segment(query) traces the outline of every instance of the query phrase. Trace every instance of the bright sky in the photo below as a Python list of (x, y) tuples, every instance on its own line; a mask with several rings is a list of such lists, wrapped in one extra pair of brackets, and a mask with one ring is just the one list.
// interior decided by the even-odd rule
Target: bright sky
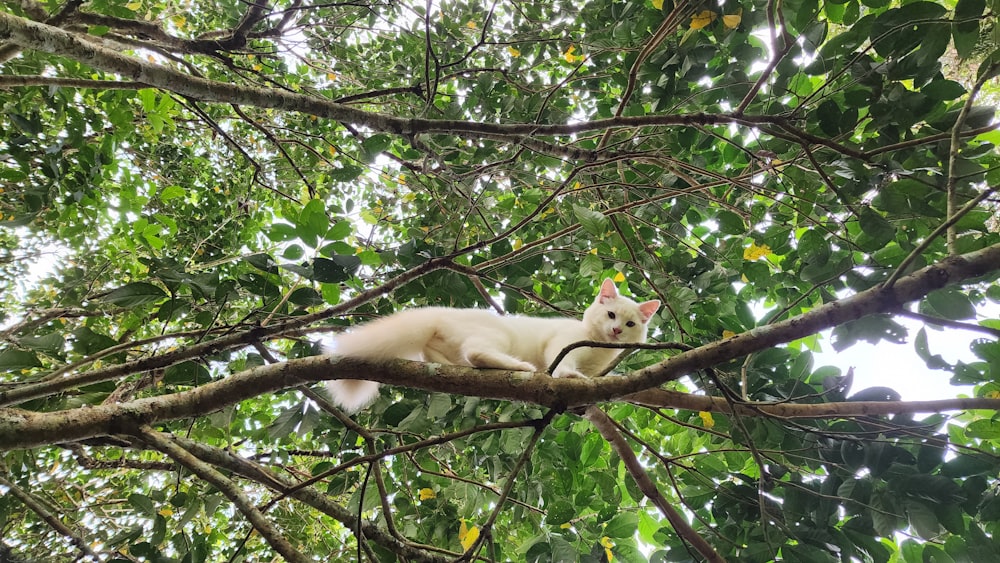
[[(928, 369), (925, 363), (915, 352), (913, 342), (919, 329), (923, 326), (919, 321), (896, 317), (896, 321), (907, 327), (909, 332), (906, 344), (896, 344), (884, 341), (876, 345), (860, 342), (841, 352), (833, 352), (829, 332), (825, 332), (822, 344), (826, 351), (815, 355), (814, 368), (824, 365), (838, 366), (845, 373), (850, 366), (855, 366), (854, 383), (850, 391), (851, 395), (867, 387), (882, 386), (892, 388), (902, 395), (903, 400), (931, 400), (953, 398), (962, 395), (971, 396), (972, 386), (954, 386), (950, 384), (951, 372)], [(973, 340), (990, 337), (983, 333), (956, 329), (938, 330), (929, 327), (926, 329), (930, 353), (941, 355), (946, 362), (953, 364), (959, 359), (967, 363), (980, 361), (968, 347)], [(999, 308), (992, 304), (981, 308), (980, 315), (994, 318)]]

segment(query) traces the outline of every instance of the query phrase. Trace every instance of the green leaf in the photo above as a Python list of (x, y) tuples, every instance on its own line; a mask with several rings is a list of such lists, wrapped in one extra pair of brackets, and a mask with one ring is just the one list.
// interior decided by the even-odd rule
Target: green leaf
[(635, 513), (628, 512), (624, 512), (618, 514), (611, 519), (606, 526), (604, 532), (608, 537), (615, 538), (622, 538), (631, 537), (635, 534), (638, 524), (638, 518)]
[(163, 383), (169, 385), (196, 386), (207, 382), (211, 380), (210, 374), (206, 367), (196, 362), (187, 361), (167, 367), (164, 371)]
[(583, 467), (588, 467), (594, 464), (600, 457), (606, 442), (599, 434), (593, 432), (586, 435), (583, 442), (580, 459), (580, 462)]
[(980, 419), (969, 423), (966, 427), (966, 431), (969, 436), (986, 440), (1000, 440), (1000, 421), (988, 419)]
[(316, 258), (313, 262), (313, 271), (311, 279), (327, 284), (338, 283), (350, 279), (350, 275), (345, 268), (333, 260), (322, 258)]
[(252, 255), (245, 258), (245, 261), (256, 269), (269, 273), (278, 273), (278, 269), (277, 264), (271, 256), (265, 253), (260, 253)]
[(321, 286), (321, 293), (325, 303), (331, 305), (335, 305), (340, 303), (341, 294), (339, 285), (332, 283), (323, 283)]
[(367, 138), (362, 143), (363, 153), (365, 162), (372, 162), (378, 154), (383, 152), (391, 146), (393, 138), (388, 135), (384, 134), (377, 134)]
[(136, 493), (128, 495), (128, 502), (134, 507), (144, 514), (151, 515), (155, 514), (156, 510), (153, 501), (148, 496)]
[(869, 208), (862, 208), (859, 212), (859, 222), (863, 235), (859, 240), (859, 245), (868, 250), (875, 250), (882, 247), (894, 238), (895, 234), (895, 228), (884, 218), (879, 214)]
[(746, 226), (742, 218), (738, 215), (732, 212), (725, 210), (719, 212), (716, 218), (719, 224), (720, 231), (727, 234), (742, 234), (746, 232)]
[(316, 245), (316, 240), (324, 236), (329, 228), (329, 221), (326, 211), (325, 205), (319, 200), (314, 199), (308, 201), (301, 211), (295, 223), (296, 231), (301, 238), (312, 246)]
[(904, 504), (908, 521), (910, 525), (917, 533), (921, 537), (925, 539), (933, 539), (940, 533), (941, 525), (933, 511), (926, 505), (920, 502), (914, 501), (906, 501)]
[(960, 97), (966, 93), (966, 88), (956, 81), (945, 79), (939, 79), (926, 84), (921, 90), (922, 93), (933, 99), (946, 101), (955, 99)]
[(339, 220), (331, 227), (325, 236), (326, 240), (342, 240), (352, 234), (353, 228), (350, 222), (345, 220)]
[(932, 292), (927, 295), (926, 300), (927, 304), (939, 315), (944, 318), (954, 320), (959, 320), (975, 318), (976, 314), (975, 309), (968, 296), (955, 288), (944, 288)]
[(285, 223), (274, 223), (271, 227), (267, 234), (268, 238), (273, 241), (280, 242), (291, 240), (298, 238), (295, 227), (292, 225)]
[(599, 277), (603, 271), (603, 262), (598, 256), (591, 254), (587, 254), (580, 262), (580, 275), (584, 278), (591, 278), (591, 279)]
[(603, 236), (607, 229), (607, 218), (600, 212), (577, 205), (572, 206), (576, 217), (585, 231), (594, 236)]
[(325, 302), (322, 297), (315, 289), (308, 287), (301, 287), (292, 292), (289, 298), (290, 302), (296, 305), (306, 307), (321, 305)]
[(34, 336), (27, 336), (19, 338), (16, 342), (22, 347), (52, 355), (59, 355), (63, 351), (65, 343), (65, 339), (61, 333), (53, 332), (48, 334), (36, 337)]
[(0, 370), (7, 371), (17, 371), (42, 366), (42, 364), (36, 355), (33, 352), (11, 349), (0, 352)]
[(159, 287), (147, 282), (134, 282), (114, 290), (99, 298), (99, 300), (119, 306), (129, 308), (138, 307), (146, 304), (159, 302), (168, 295)]
[(345, 183), (354, 181), (364, 172), (364, 168), (355, 165), (345, 164), (340, 167), (331, 170), (327, 173), (333, 181)]
[(185, 197), (186, 191), (180, 186), (172, 185), (165, 188), (160, 192), (159, 196), (160, 200), (165, 202), (173, 199), (178, 198)]

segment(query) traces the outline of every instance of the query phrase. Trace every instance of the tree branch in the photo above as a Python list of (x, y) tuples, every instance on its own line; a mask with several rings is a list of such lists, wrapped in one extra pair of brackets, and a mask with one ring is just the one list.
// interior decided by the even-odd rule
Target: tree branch
[(8, 488), (9, 492), (50, 527), (61, 535), (67, 537), (81, 552), (97, 561), (102, 560), (89, 546), (86, 541), (62, 522), (60, 517), (56, 515), (41, 501), (9, 480), (4, 475), (0, 474), (0, 485)]
[[(250, 480), (260, 483), (277, 492), (283, 493), (337, 520), (346, 527), (355, 531), (357, 523), (356, 515), (344, 507), (332, 501), (330, 496), (312, 487), (298, 487), (298, 483), (287, 477), (240, 457), (228, 451), (212, 447), (190, 439), (173, 436), (169, 438), (204, 461)], [(432, 563), (443, 563), (449, 559), (429, 554), (411, 546), (400, 542), (376, 525), (362, 521), (363, 536), (396, 553), (408, 560)]]
[(672, 507), (665, 497), (661, 494), (624, 438), (619, 432), (608, 415), (595, 406), (587, 407), (584, 417), (588, 419), (608, 442), (621, 459), (629, 473), (642, 493), (663, 513), (680, 538), (689, 544), (708, 561), (715, 563), (724, 563), (724, 559), (696, 532), (677, 510)]
[(189, 451), (145, 425), (133, 434), (157, 450), (167, 455), (222, 492), (250, 522), (270, 546), (290, 563), (309, 563), (313, 560), (299, 552), (290, 543), (255, 506), (253, 502), (237, 484), (208, 464), (196, 457)]
[[(1000, 270), (1000, 244), (964, 255), (951, 257), (898, 280), (891, 288), (876, 287), (853, 296), (815, 308), (805, 314), (696, 348), (625, 376), (590, 379), (555, 379), (543, 374), (505, 370), (480, 370), (469, 367), (397, 360), (376, 361), (334, 356), (317, 356), (254, 368), (185, 392), (115, 404), (45, 413), (39, 413), (18, 409), (0, 409), (0, 451), (56, 443), (125, 432), (137, 425), (204, 415), (221, 408), (261, 394), (283, 390), (310, 381), (363, 377), (372, 381), (448, 393), (531, 402), (557, 409), (609, 400), (654, 387), (693, 372), (787, 342), (872, 314), (899, 310), (902, 305), (946, 285)], [(934, 402), (942, 406), (924, 405), (935, 409), (968, 408), (971, 403), (980, 408), (1000, 408), (999, 400), (965, 399), (975, 403)], [(845, 414), (825, 405), (799, 405), (812, 410), (814, 416), (841, 416)], [(1, 398), (17, 390), (0, 393)]]
[(58, 28), (0, 12), (0, 41), (9, 41), (23, 47), (67, 57), (102, 70), (200, 101), (224, 103), (295, 111), (348, 123), (361, 124), (376, 130), (408, 136), (424, 133), (447, 133), (463, 136), (486, 137), (524, 143), (536, 150), (546, 150), (535, 137), (571, 135), (591, 131), (661, 125), (722, 125), (735, 124), (753, 127), (772, 125), (789, 132), (794, 138), (825, 146), (862, 159), (865, 154), (793, 127), (787, 117), (771, 115), (703, 114), (661, 114), (641, 116), (623, 116), (587, 121), (554, 124), (477, 122), (404, 117), (367, 111), (321, 98), (298, 94), (287, 90), (269, 89), (215, 81), (193, 76), (100, 46), (80, 35)]

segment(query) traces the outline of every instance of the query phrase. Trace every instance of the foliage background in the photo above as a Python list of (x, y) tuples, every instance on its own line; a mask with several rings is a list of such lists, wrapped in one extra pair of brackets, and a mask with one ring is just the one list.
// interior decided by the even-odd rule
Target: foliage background
[[(817, 0), (692, 2), (379, 2), (9, 1), (0, 10), (0, 317), (0, 402), (0, 531), (6, 556), (46, 561), (257, 561), (281, 556), (290, 561), (440, 561), (473, 556), (486, 560), (997, 561), (1000, 506), (998, 483), (1000, 320), (983, 316), (983, 306), (999, 300), (995, 192), (998, 186), (996, 1)], [(319, 335), (412, 305), (491, 306), (514, 314), (573, 315), (587, 305), (605, 276), (633, 295), (667, 304), (650, 326), (659, 349), (638, 351), (617, 368), (629, 377), (580, 382), (472, 370), (315, 359)], [(909, 341), (937, 378), (973, 387), (966, 399), (906, 404), (892, 388), (852, 389), (852, 371), (813, 361), (820, 348), (844, 349), (857, 342)], [(332, 408), (306, 383), (359, 372), (391, 384), (374, 406), (350, 419)], [(943, 330), (967, 341), (977, 361), (949, 364), (934, 341)], [(924, 328), (908, 333), (901, 317), (919, 320)]]

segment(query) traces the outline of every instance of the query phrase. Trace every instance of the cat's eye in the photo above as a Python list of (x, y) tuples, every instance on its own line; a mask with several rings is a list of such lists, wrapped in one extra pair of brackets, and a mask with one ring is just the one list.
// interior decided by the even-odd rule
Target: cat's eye
[(634, 321), (628, 321), (626, 324), (627, 327), (634, 327), (635, 325)]
[(616, 317), (615, 313), (611, 311), (608, 311), (608, 317), (611, 319), (615, 319)]

